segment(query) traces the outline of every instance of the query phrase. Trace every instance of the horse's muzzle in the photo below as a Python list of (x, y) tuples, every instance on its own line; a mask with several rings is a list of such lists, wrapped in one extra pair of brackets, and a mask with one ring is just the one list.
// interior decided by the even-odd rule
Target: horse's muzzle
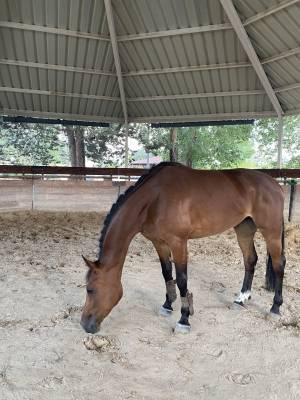
[(100, 325), (101, 324), (97, 323), (96, 317), (92, 316), (89, 318), (81, 318), (81, 322), (80, 323), (83, 328), (87, 333), (91, 333), (93, 334), (99, 331), (100, 327)]

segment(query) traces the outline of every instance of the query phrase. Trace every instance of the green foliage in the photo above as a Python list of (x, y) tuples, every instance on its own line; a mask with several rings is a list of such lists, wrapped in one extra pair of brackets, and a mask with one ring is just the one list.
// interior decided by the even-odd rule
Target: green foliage
[(168, 151), (170, 146), (169, 139), (169, 129), (161, 129), (151, 128), (151, 124), (130, 124), (129, 135), (134, 138), (138, 140), (142, 145), (146, 153), (150, 153), (154, 155), (159, 155), (163, 157), (161, 158), (168, 159)]
[[(256, 121), (254, 125), (183, 128), (177, 128), (177, 145), (178, 161), (196, 168), (270, 167), (276, 167), (278, 132), (278, 120), (274, 118)], [(52, 164), (69, 165), (69, 151), (64, 128), (60, 126), (33, 124), (1, 124), (0, 129), (0, 161), (14, 164), (47, 165)], [(120, 124), (113, 124), (108, 128), (84, 128), (85, 151), (87, 159), (91, 161), (98, 166), (124, 166), (125, 140), (125, 134), (124, 127)], [(144, 152), (161, 156), (163, 160), (168, 160), (171, 146), (170, 137), (170, 129), (154, 129), (148, 124), (129, 124), (129, 136), (138, 140), (144, 148)], [(283, 167), (300, 168), (300, 117), (284, 117), (283, 154)]]
[[(250, 140), (252, 127), (248, 125), (242, 126), (205, 127), (191, 128), (177, 128), (178, 161), (196, 168), (224, 168), (237, 167), (243, 162), (249, 161), (253, 153), (253, 149)], [(151, 129), (147, 124), (140, 128), (138, 123), (134, 128), (133, 132), (146, 149), (156, 155), (160, 155), (165, 160), (169, 158), (170, 142), (170, 129)], [(148, 142), (148, 133), (149, 135), (149, 145)]]
[(62, 162), (66, 158), (66, 154), (64, 150), (64, 144), (59, 136), (60, 128), (52, 125), (28, 124), (19, 124), (7, 123), (2, 126), (0, 130), (0, 159), (9, 163), (15, 164), (36, 165), (42, 165), (57, 164)]
[(180, 131), (178, 137), (179, 160), (196, 168), (223, 168), (238, 167), (243, 162), (251, 158), (253, 151), (251, 144), (249, 140), (251, 135), (251, 126), (247, 125), (241, 126), (222, 126), (191, 128), (185, 128)]
[[(278, 139), (278, 118), (270, 118), (268, 119), (263, 119), (255, 121), (255, 123), (252, 135), (255, 147), (255, 160), (257, 165), (263, 167), (276, 167)], [(290, 168), (300, 168), (300, 116), (290, 116), (284, 118), (283, 137), (283, 141), (282, 145), (283, 149), (283, 166)]]
[(110, 128), (101, 128), (89, 127), (85, 129), (85, 141), (86, 157), (98, 166), (109, 166), (113, 167), (120, 166), (124, 163), (125, 135), (125, 132), (121, 124), (111, 124)]

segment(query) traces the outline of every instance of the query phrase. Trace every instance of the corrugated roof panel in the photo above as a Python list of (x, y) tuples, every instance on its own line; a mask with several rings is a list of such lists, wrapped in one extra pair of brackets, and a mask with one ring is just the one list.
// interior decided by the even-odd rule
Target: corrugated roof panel
[[(178, 115), (178, 112), (185, 115), (204, 114), (211, 114), (258, 112), (258, 110), (269, 111), (273, 111), (271, 103), (266, 95), (251, 95), (249, 96), (228, 96), (224, 98), (204, 98), (164, 100), (153, 100), (141, 102), (129, 102), (128, 107), (129, 115), (135, 115), (141, 117), (145, 114), (145, 116), (151, 116), (152, 109), (156, 109), (158, 112), (157, 116), (174, 116)], [(260, 108), (256, 107), (259, 103)], [(183, 110), (186, 112), (183, 114)]]
[(295, 83), (296, 82), (300, 82), (300, 54), (286, 59), (279, 60), (275, 63), (266, 64), (264, 67), (274, 86), (278, 87)]
[[(274, 114), (269, 98), (263, 94), (251, 94), (253, 90), (262, 91), (262, 87), (235, 32), (231, 27), (219, 0), (112, 0), (118, 44), (122, 73), (155, 69), (201, 67), (202, 71), (181, 71), (156, 74), (124, 76), (125, 91), (130, 119), (145, 116), (154, 120), (159, 116), (166, 117), (194, 116), (199, 114), (224, 116), (266, 112)], [(0, 43), (0, 100), (2, 109), (21, 110), (25, 113), (64, 114), (71, 116), (78, 114), (78, 118), (106, 116), (123, 119), (121, 102), (103, 101), (88, 96), (120, 97), (116, 76), (101, 75), (99, 71), (115, 71), (114, 61), (103, 0), (1, 0)], [(300, 47), (300, 2), (290, 5), (284, 0), (233, 0), (242, 21), (247, 21), (246, 28), (255, 50), (261, 59), (279, 56), (278, 60), (262, 63), (272, 86), (276, 89), (291, 84), (290, 90), (276, 93), (285, 111), (300, 108), (299, 91), (292, 86), (300, 82), (300, 55), (294, 50)], [(200, 94), (208, 93), (210, 97), (143, 101), (132, 103), (130, 98), (141, 97)], [(246, 66), (214, 69), (216, 64), (248, 63)], [(219, 96), (220, 92), (250, 91), (248, 95)], [(126, 38), (125, 35), (148, 34), (148, 38)], [(293, 49), (294, 55), (283, 57), (279, 54)], [(194, 32), (201, 28), (203, 32)]]
[(218, 92), (234, 90), (261, 90), (262, 86), (253, 69), (241, 68), (241, 69), (201, 71), (187, 72), (181, 72), (166, 74), (128, 76), (124, 79), (126, 92), (128, 98), (135, 97), (162, 95), (172, 95), (188, 93), (192, 94), (210, 92)]
[(259, 54), (260, 58), (265, 58), (277, 53), (299, 46), (300, 28), (299, 22), (300, 18), (300, 9), (299, 4), (295, 4), (287, 10), (286, 9), (279, 11), (275, 14), (270, 15), (247, 26), (246, 29), (251, 39), (261, 44)]
[(156, 0), (152, 1), (144, 0), (114, 0), (113, 5), (117, 35), (123, 35), (134, 34), (189, 27), (194, 27), (204, 25), (222, 24), (228, 21), (221, 6), (219, 0), (162, 0)]

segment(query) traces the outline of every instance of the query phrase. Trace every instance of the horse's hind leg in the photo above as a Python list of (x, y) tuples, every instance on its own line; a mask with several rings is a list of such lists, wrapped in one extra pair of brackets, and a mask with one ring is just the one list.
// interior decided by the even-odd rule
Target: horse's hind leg
[(278, 224), (279, 228), (275, 229), (260, 229), (266, 241), (268, 251), (271, 257), (272, 265), (275, 275), (275, 293), (272, 306), (270, 312), (276, 314), (280, 314), (280, 307), (283, 303), (282, 290), (284, 271), (286, 260), (284, 255), (283, 242), (283, 226), (280, 224)]
[(176, 238), (174, 238), (169, 242), (172, 253), (175, 265), (176, 273), (176, 281), (178, 288), (180, 292), (181, 300), (181, 317), (176, 326), (175, 331), (177, 332), (186, 333), (190, 331), (189, 316), (193, 315), (194, 312), (193, 307), (193, 298), (192, 293), (189, 292), (187, 288), (187, 242), (188, 241)]
[(251, 295), (251, 288), (254, 274), (255, 266), (257, 262), (257, 254), (255, 248), (253, 239), (257, 229), (256, 225), (250, 217), (248, 217), (235, 227), (235, 231), (237, 236), (238, 243), (240, 247), (243, 254), (244, 263), (245, 267), (245, 273), (242, 288), (240, 293), (234, 302), (243, 305), (246, 300), (250, 299)]
[(165, 244), (163, 242), (153, 241), (153, 244), (158, 254), (160, 260), (162, 271), (166, 286), (166, 299), (160, 310), (160, 314), (166, 316), (170, 315), (173, 311), (172, 304), (177, 298), (176, 289), (176, 281), (174, 281), (172, 274), (172, 268), (171, 253), (169, 247)]

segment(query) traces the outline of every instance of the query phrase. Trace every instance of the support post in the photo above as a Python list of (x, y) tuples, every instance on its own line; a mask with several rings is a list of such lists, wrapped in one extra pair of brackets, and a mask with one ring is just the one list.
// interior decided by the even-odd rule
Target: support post
[(283, 118), (281, 114), (278, 118), (278, 149), (277, 162), (277, 166), (279, 169), (282, 168), (282, 149), (283, 131)]
[(146, 168), (149, 169), (150, 169), (150, 161), (149, 146), (149, 137), (150, 125), (148, 125), (147, 128), (147, 148), (148, 146), (147, 151), (147, 164)]
[(124, 165), (125, 163), (125, 168), (128, 168), (129, 164), (129, 151), (128, 138), (128, 134), (129, 126), (128, 128), (128, 123), (126, 120), (125, 125), (125, 161)]

